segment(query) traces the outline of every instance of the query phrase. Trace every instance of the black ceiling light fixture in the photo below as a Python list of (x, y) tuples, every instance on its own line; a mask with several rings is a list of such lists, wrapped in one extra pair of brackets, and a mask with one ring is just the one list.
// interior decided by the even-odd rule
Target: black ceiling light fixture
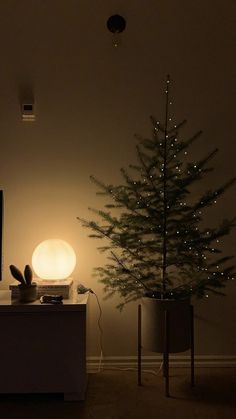
[(117, 34), (119, 34), (125, 30), (126, 26), (126, 21), (124, 17), (120, 15), (116, 14), (111, 16), (110, 16), (107, 21), (107, 27), (110, 32), (114, 34), (114, 37), (113, 44), (116, 48), (119, 44), (119, 41), (117, 37)]
[(119, 33), (124, 31), (126, 27), (126, 20), (120, 15), (116, 14), (111, 16), (110, 16), (107, 21), (107, 27), (110, 32), (115, 33)]

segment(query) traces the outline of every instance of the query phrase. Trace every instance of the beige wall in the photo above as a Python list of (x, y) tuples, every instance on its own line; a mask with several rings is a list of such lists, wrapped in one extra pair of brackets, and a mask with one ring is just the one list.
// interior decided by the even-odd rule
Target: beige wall
[[(186, 136), (202, 128), (203, 136), (192, 150), (193, 157), (203, 155), (215, 147), (221, 149), (214, 163), (216, 170), (209, 178), (209, 183), (217, 185), (235, 174), (235, 63), (233, 49), (235, 34), (233, 23), (235, 0), (222, 1), (152, 0), (147, 1), (77, 0), (1, 0), (0, 5), (0, 187), (5, 193), (4, 278), (0, 286), (6, 289), (11, 280), (8, 267), (12, 263), (22, 268), (30, 262), (33, 249), (42, 240), (53, 237), (65, 239), (75, 248), (78, 260), (75, 278), (93, 289), (99, 296), (103, 309), (104, 355), (134, 355), (136, 350), (136, 304), (129, 305), (121, 314), (115, 309), (116, 299), (105, 301), (101, 286), (92, 277), (92, 269), (104, 261), (96, 250), (97, 242), (87, 238), (87, 233), (76, 220), (76, 216), (89, 217), (87, 206), (102, 207), (95, 194), (96, 189), (88, 177), (93, 174), (106, 182), (120, 182), (119, 168), (133, 161), (135, 157), (135, 133), (150, 135), (149, 114), (162, 118), (164, 111), (164, 79), (169, 72), (174, 80), (172, 91), (176, 120), (187, 119)], [(202, 354), (235, 355), (236, 346), (235, 325), (235, 284), (230, 284), (227, 298), (211, 297), (195, 304), (197, 319), (197, 353)], [(112, 45), (112, 37), (106, 28), (106, 20), (111, 14), (119, 12), (127, 18), (127, 29), (121, 36), (122, 43), (116, 50)], [(235, 190), (231, 189), (208, 216), (210, 221), (235, 215)], [(92, 296), (89, 317), (89, 355), (98, 355), (97, 310), (96, 300)], [(32, 92), (35, 98), (37, 120), (33, 123), (22, 123), (20, 113), (20, 98), (27, 99)], [(235, 255), (235, 235), (224, 240), (224, 249)]]

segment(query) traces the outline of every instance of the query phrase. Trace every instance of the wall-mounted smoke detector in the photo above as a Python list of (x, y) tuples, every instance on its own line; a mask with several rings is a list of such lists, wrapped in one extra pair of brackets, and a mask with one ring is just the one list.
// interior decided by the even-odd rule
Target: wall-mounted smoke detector
[(22, 102), (21, 109), (22, 121), (30, 122), (35, 121), (36, 118), (35, 113), (35, 106), (33, 102), (24, 102), (23, 104)]

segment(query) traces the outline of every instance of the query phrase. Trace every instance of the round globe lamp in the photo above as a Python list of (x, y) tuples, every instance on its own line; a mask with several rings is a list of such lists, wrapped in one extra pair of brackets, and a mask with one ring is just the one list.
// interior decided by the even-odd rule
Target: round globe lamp
[(49, 239), (40, 243), (35, 249), (32, 256), (32, 263), (33, 269), (39, 279), (37, 282), (39, 289), (41, 295), (46, 294), (63, 294), (67, 296), (69, 291), (67, 287), (71, 288), (72, 282), (72, 278), (70, 277), (76, 266), (76, 255), (70, 244), (63, 240), (59, 239)]

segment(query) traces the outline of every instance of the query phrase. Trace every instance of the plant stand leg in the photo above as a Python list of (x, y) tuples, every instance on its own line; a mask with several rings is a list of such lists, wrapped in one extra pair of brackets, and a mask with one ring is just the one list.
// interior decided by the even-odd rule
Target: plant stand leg
[(190, 305), (190, 339), (191, 357), (191, 386), (194, 386), (195, 382), (194, 371), (194, 310), (193, 305)]
[(164, 367), (165, 385), (165, 393), (166, 397), (170, 397), (169, 390), (169, 314), (168, 310), (165, 310), (165, 327), (164, 346), (164, 352), (163, 356), (164, 360)]
[(163, 352), (163, 356), (162, 360), (163, 358), (162, 363), (163, 361), (162, 368), (162, 373), (164, 378), (166, 376), (165, 367), (165, 352)]
[(141, 378), (141, 360), (142, 354), (141, 337), (141, 333), (142, 321), (141, 323), (142, 317), (142, 311), (141, 304), (139, 304), (138, 307), (138, 385), (140, 386), (142, 385)]

